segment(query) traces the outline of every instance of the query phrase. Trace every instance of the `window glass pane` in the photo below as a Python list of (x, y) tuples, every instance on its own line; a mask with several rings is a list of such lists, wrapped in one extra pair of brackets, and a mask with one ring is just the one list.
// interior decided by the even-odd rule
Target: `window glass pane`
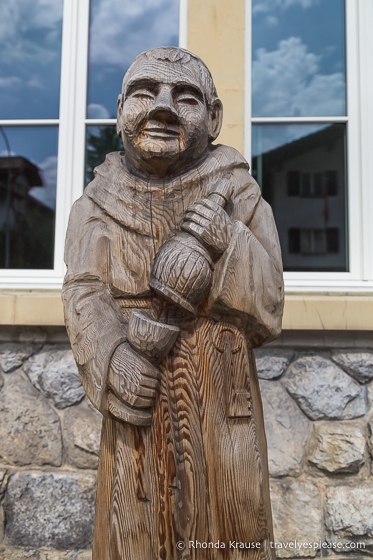
[(157, 46), (178, 45), (179, 0), (91, 0), (89, 55), (88, 96), (87, 118), (116, 118), (116, 99), (121, 90), (123, 76), (135, 56), (141, 52)]
[(110, 153), (110, 152), (123, 150), (123, 146), (121, 138), (117, 134), (115, 125), (106, 125), (104, 126), (87, 126), (86, 137), (86, 149), (85, 172), (85, 183), (86, 185), (93, 179), (94, 175), (93, 171), (95, 167), (101, 164), (105, 160), (106, 154)]
[(58, 118), (59, 114), (60, 66), (61, 56), (62, 9), (63, 5), (62, 0), (5, 0), (0, 3), (0, 119)]
[(346, 232), (347, 228), (346, 217), (346, 163), (345, 159), (346, 139), (345, 124), (325, 124), (321, 125), (294, 124), (290, 125), (253, 125), (253, 159), (252, 172), (262, 189), (263, 198), (272, 206), (280, 238), (285, 271), (348, 271)]
[(345, 95), (346, 72), (345, 67), (345, 0), (253, 0), (252, 79), (253, 92), (252, 97), (252, 113), (254, 117), (289, 116), (332, 116), (345, 115), (346, 108)]
[(0, 127), (0, 268), (25, 269), (53, 269), (55, 208), (57, 167), (57, 147), (58, 127)]

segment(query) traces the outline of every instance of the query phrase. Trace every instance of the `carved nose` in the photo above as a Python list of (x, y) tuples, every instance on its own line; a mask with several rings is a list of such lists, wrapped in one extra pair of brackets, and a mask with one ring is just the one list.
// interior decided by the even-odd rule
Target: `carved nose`
[(170, 123), (175, 123), (178, 119), (178, 115), (174, 105), (172, 97), (171, 92), (165, 91), (161, 91), (156, 99), (155, 103), (153, 107), (149, 112), (149, 119), (158, 119)]

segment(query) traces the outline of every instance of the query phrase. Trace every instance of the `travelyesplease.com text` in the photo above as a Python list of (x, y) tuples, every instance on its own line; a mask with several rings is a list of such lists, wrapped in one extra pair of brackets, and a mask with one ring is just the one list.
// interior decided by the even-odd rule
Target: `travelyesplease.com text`
[[(282, 542), (278, 541), (270, 542), (270, 547), (276, 549), (289, 549), (294, 550), (311, 549), (316, 550), (323, 549), (346, 550), (361, 550), (365, 549), (365, 542), (346, 541), (344, 542), (339, 541), (335, 542), (320, 542), (313, 542), (293, 540), (293, 541)], [(228, 542), (218, 540), (214, 542), (200, 541), (187, 541), (187, 543), (180, 541), (175, 544), (179, 550), (183, 550), (187, 547), (190, 549), (206, 549), (210, 548), (221, 549), (257, 549), (261, 548), (262, 544), (261, 542), (245, 542), (233, 540), (229, 540)]]

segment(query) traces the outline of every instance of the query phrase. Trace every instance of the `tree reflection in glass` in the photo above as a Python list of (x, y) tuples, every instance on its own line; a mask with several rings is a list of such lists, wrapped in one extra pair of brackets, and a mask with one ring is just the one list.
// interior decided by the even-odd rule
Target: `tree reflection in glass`
[(94, 174), (94, 168), (99, 165), (104, 161), (107, 154), (116, 151), (124, 150), (121, 138), (117, 134), (115, 125), (107, 125), (105, 126), (91, 126), (87, 127), (86, 146), (85, 173), (85, 183), (86, 185), (93, 180)]

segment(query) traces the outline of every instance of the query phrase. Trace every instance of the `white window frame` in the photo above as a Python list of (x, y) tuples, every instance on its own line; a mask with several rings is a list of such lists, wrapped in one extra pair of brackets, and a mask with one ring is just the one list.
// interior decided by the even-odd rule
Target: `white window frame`
[[(90, 0), (64, 0), (63, 10), (60, 97), (60, 110), (58, 119), (44, 119), (0, 120), (0, 127), (58, 125), (58, 150), (54, 260), (54, 269), (22, 270), (0, 269), (0, 289), (40, 289), (55, 290), (61, 288), (65, 271), (63, 256), (65, 236), (72, 203), (82, 195), (84, 186), (86, 126), (91, 124), (98, 125), (116, 124), (116, 119), (86, 119), (88, 59), (89, 15)], [(179, 0), (179, 46), (186, 48), (187, 42), (187, 30), (188, 0)]]
[(285, 288), (288, 293), (295, 292), (309, 293), (316, 292), (351, 293), (369, 293), (373, 291), (373, 109), (373, 74), (371, 67), (373, 56), (373, 0), (346, 0), (346, 61), (347, 83), (347, 117), (328, 117), (254, 118), (251, 113), (252, 9), (252, 0), (246, 0), (245, 13), (245, 145), (244, 153), (247, 160), (251, 161), (252, 124), (271, 124), (339, 122), (346, 123), (347, 131), (347, 169), (348, 191), (347, 195), (348, 213), (348, 236), (349, 272), (340, 273), (316, 272), (288, 272), (284, 274)]

